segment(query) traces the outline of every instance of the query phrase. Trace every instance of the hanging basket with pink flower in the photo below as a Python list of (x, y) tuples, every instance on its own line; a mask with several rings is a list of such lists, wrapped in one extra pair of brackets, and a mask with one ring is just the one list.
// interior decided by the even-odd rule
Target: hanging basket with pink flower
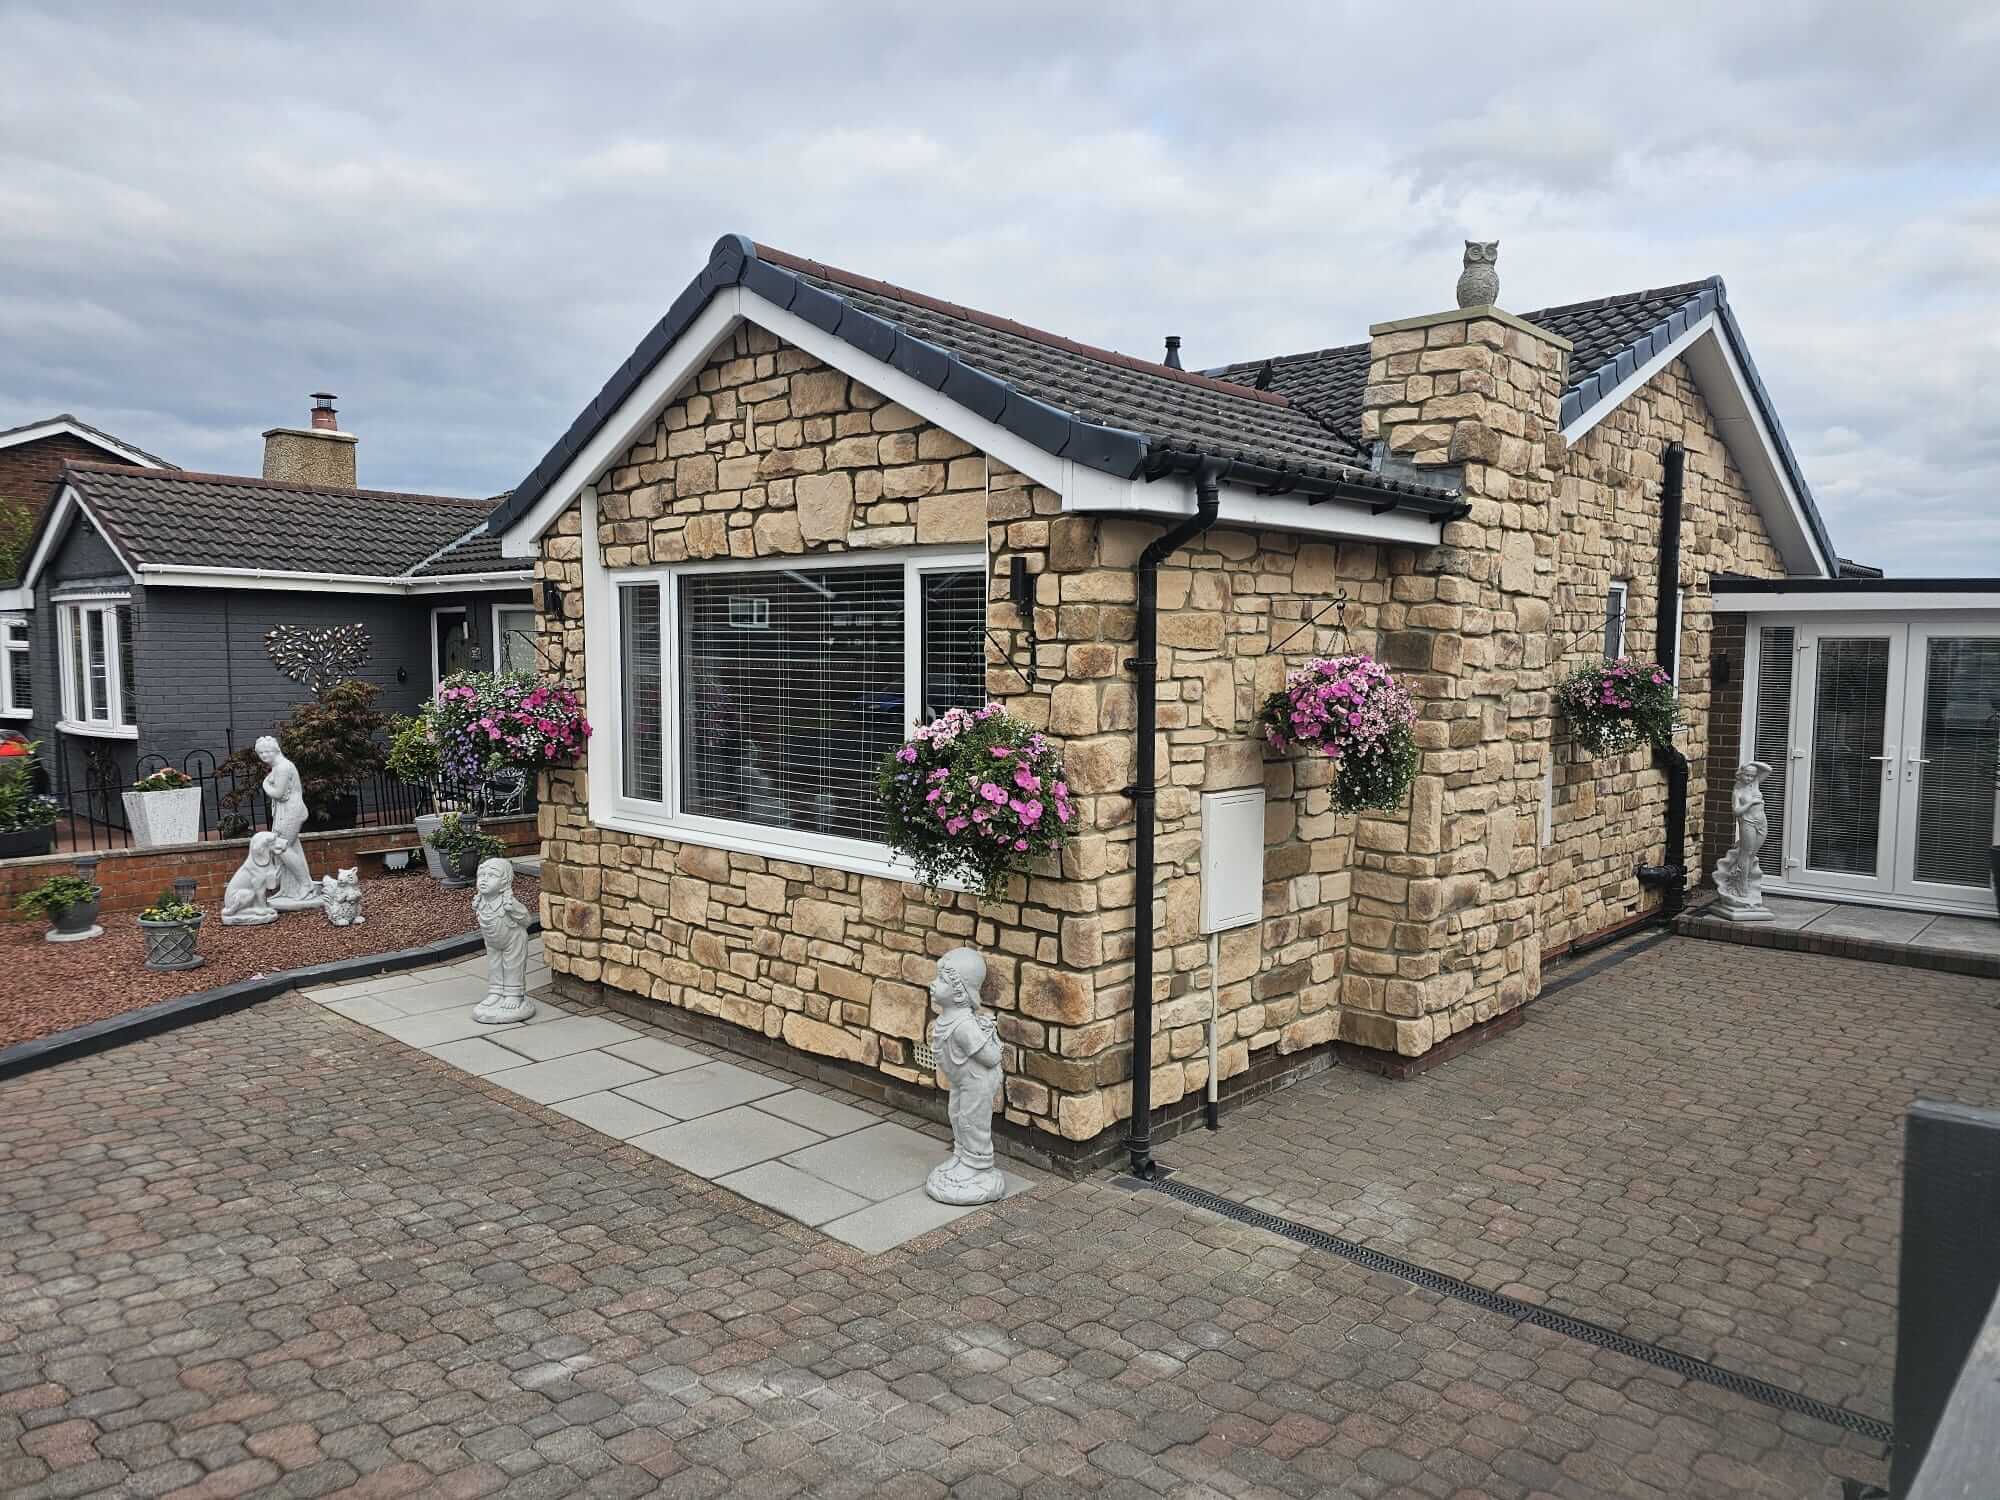
[(978, 710), (952, 709), (917, 730), (913, 738), (884, 759), (877, 779), (888, 844), (911, 862), (926, 885), (960, 884), (992, 899), (1003, 894), (1007, 877), (1028, 861), (1059, 852), (1078, 816), (1056, 743), (991, 702)]
[(1304, 749), (1335, 761), (1332, 803), (1337, 811), (1392, 810), (1401, 804), (1415, 777), (1419, 757), (1414, 734), (1417, 712), (1412, 695), (1383, 664), (1367, 654), (1358, 653), (1313, 659), (1287, 674), (1286, 686), (1266, 699), (1259, 718), (1267, 741), (1276, 750)]
[(1624, 658), (1593, 663), (1568, 677), (1556, 689), (1554, 700), (1557, 711), (1567, 719), (1576, 744), (1592, 754), (1621, 754), (1645, 743), (1663, 747), (1670, 745), (1678, 722), (1677, 694), (1669, 674), (1657, 664)]
[(418, 715), (424, 739), (435, 748), (436, 775), (468, 784), (507, 768), (527, 773), (572, 764), (584, 751), (591, 731), (575, 691), (563, 684), (542, 681), (525, 674), (466, 673), (449, 675)]

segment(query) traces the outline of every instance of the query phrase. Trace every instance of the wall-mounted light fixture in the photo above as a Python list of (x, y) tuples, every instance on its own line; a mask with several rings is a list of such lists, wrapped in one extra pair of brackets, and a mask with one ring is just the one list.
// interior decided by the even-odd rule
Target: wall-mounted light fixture
[(544, 579), (542, 585), (542, 612), (546, 615), (554, 616), (561, 614), (562, 604), (562, 597), (560, 585), (555, 579)]

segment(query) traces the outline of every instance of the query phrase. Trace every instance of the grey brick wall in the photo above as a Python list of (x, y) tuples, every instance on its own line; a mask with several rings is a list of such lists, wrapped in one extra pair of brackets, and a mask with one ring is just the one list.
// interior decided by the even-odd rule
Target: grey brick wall
[(371, 659), (358, 676), (382, 688), (378, 704), (385, 713), (411, 713), (431, 695), (431, 611), (437, 607), (468, 605), (480, 648), (480, 667), (493, 664), (492, 603), (501, 600), (527, 602), (528, 590), (414, 598), (283, 591), (159, 588), (148, 591), (138, 654), (140, 750), (178, 765), (193, 751), (210, 750), (218, 758), (270, 731), (310, 694), (272, 665), (264, 645), (265, 633), (282, 623), (323, 627), (361, 623), (374, 640)]

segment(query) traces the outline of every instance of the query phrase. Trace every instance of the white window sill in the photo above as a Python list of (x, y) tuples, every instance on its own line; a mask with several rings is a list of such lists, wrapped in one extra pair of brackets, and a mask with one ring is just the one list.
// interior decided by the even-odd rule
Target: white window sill
[(30, 708), (26, 710), (16, 709), (0, 709), (0, 719), (21, 720), (29, 720), (33, 718), (33, 712)]
[[(595, 827), (813, 867), (834, 869), (912, 884), (922, 884), (913, 865), (879, 845), (879, 853), (808, 848), (764, 837), (752, 825), (736, 825), (738, 832), (706, 825), (621, 811), (593, 812), (590, 820)], [(959, 882), (943, 882), (939, 889), (958, 891), (970, 888)]]
[(57, 730), (63, 733), (76, 736), (110, 739), (137, 740), (139, 730), (133, 725), (116, 725), (100, 722), (87, 722), (62, 719), (56, 723)]

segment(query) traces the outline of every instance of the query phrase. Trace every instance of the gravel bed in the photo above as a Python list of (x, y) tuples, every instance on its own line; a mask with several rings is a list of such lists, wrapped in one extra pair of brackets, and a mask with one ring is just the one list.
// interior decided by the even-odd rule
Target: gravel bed
[[(206, 963), (193, 970), (163, 972), (144, 969), (144, 941), (131, 914), (107, 916), (103, 937), (74, 945), (44, 942), (39, 919), (0, 924), (0, 967), (7, 977), (0, 989), (0, 1048), (30, 1040), (177, 997), (256, 976), (346, 958), (405, 949), (474, 930), (470, 887), (447, 890), (422, 872), (370, 879), (363, 885), (363, 925), (337, 929), (316, 912), (292, 913), (262, 927), (224, 927), (211, 909), (200, 930), (199, 949)], [(515, 881), (515, 894), (531, 912), (538, 910), (539, 882), (524, 875)]]

